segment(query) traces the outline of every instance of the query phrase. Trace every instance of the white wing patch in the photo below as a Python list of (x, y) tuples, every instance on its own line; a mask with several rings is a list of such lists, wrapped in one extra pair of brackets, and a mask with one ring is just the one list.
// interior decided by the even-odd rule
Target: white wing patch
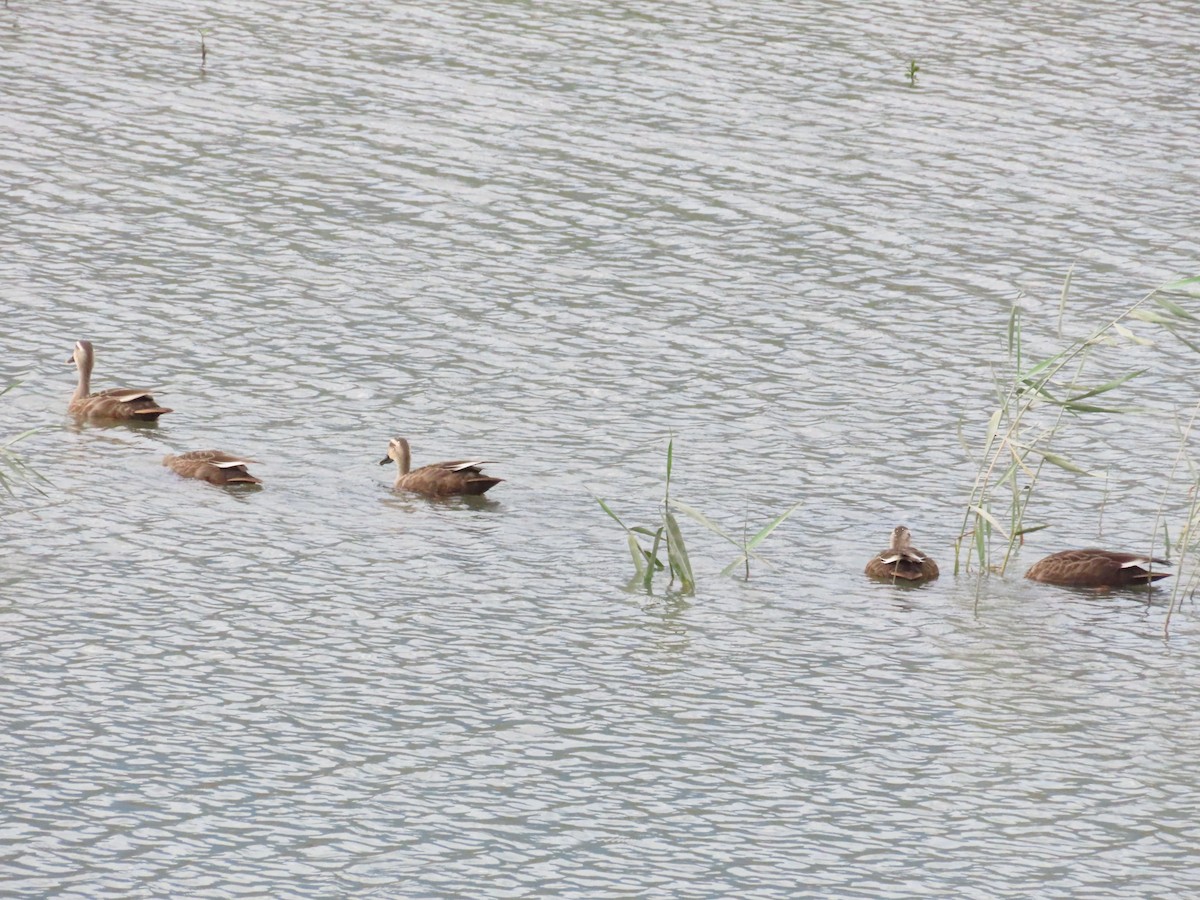
[(488, 464), (492, 461), (482, 460), (477, 461), (463, 461), (456, 464), (451, 467), (448, 467), (449, 471), (459, 471), (471, 468), (477, 468)]
[(111, 393), (107, 396), (120, 402), (130, 402), (142, 398), (152, 399), (152, 392), (148, 390), (125, 390)]

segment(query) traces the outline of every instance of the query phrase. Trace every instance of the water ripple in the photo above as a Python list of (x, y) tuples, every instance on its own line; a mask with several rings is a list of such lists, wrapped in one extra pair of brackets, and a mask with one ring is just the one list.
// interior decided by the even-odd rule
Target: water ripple
[[(1182, 1), (1129, 9), (953, 3), (898, 14), (871, 4), (809, 10), (769, 3), (593, 3), (213, 6), (197, 12), (157, 2), (93, 11), (15, 3), (3, 10), (6, 84), (0, 308), (6, 320), (0, 376), (25, 381), (0, 404), (0, 435), (44, 426), (21, 445), (50, 481), (44, 500), (23, 485), (8, 503), (0, 591), (2, 861), (8, 895), (664, 897), (1189, 895), (1198, 889), (1188, 850), (1196, 840), (1194, 608), (1186, 606), (1163, 643), (1164, 602), (1083, 597), (1010, 580), (952, 579), (952, 542), (973, 468), (958, 443), (982, 433), (1012, 304), (1025, 309), (1028, 352), (1052, 354), (1062, 276), (1076, 264), (1064, 329), (1071, 336), (1196, 263), (1193, 92), (1196, 70)], [(1041, 509), (1058, 530), (1031, 536), (1026, 561), (1068, 534), (1092, 541), (1102, 503), (1106, 541), (1142, 535), (1178, 445), (1170, 415), (1192, 402), (1188, 348), (1097, 348), (1100, 363), (1144, 368), (1140, 416), (1079, 424), (1060, 449), (1110, 473), (1106, 485), (1047, 483)], [(686, 522), (701, 589), (693, 600), (626, 592), (623, 539), (588, 494), (601, 493), (631, 522), (650, 521), (661, 496), (665, 436), (677, 435), (672, 490), (738, 532), (803, 499), (746, 584), (717, 576), (732, 548)], [(68, 349), (79, 336), (97, 343), (96, 385), (151, 384), (176, 412), (149, 429), (67, 425)], [(505, 481), (484, 505), (395, 496), (378, 461), (395, 433), (409, 435), (418, 462), (481, 453)], [(918, 593), (862, 582), (861, 565), (904, 518), (947, 575)], [(210, 445), (257, 457), (263, 490), (226, 493), (163, 470), (162, 453)], [(199, 28), (211, 53), (199, 71)]]

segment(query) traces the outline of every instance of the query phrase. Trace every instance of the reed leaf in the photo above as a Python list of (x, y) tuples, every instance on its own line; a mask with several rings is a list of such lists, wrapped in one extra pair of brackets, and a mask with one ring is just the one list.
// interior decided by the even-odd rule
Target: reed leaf
[(1138, 411), (1131, 407), (1104, 407), (1091, 404), (1076, 403), (1068, 400), (1063, 406), (1065, 410), (1076, 413), (1102, 413), (1119, 414)]
[(1178, 304), (1162, 296), (1156, 295), (1154, 298), (1154, 302), (1171, 313), (1175, 317), (1191, 321), (1198, 321), (1197, 317)]
[(628, 544), (635, 567), (635, 579), (641, 579), (644, 575), (648, 561), (646, 552), (641, 546), (634, 535), (631, 533), (627, 535)]
[[(672, 499), (671, 506), (704, 526), (709, 530), (740, 549), (757, 546), (779, 523), (793, 512), (803, 501), (800, 501), (780, 517), (774, 519), (751, 539), (747, 540), (740, 540), (727, 532), (697, 509), (685, 503)], [(750, 554), (755, 558), (767, 563), (766, 559), (756, 554)]]
[(694, 593), (695, 585), (693, 573), (676, 517), (669, 510), (665, 512), (665, 522), (667, 537), (667, 553), (673, 574), (679, 577), (681, 590), (685, 593)]
[(1061, 455), (1044, 450), (1039, 450), (1040, 455), (1048, 462), (1067, 471), (1092, 477), (1101, 477), (1100, 474), (1083, 468), (1073, 463)]
[(764, 540), (801, 505), (802, 501), (798, 501), (785, 511), (772, 519), (753, 536), (749, 540), (745, 546), (752, 549), (758, 546)]
[(1140, 308), (1129, 310), (1128, 317), (1149, 323), (1164, 325), (1168, 326), (1174, 324), (1174, 319), (1154, 311)]
[(985, 453), (991, 447), (998, 431), (1003, 412), (1003, 409), (997, 409), (989, 419), (984, 443)]
[(1003, 535), (1007, 539), (1008, 535), (1007, 531), (1000, 524), (987, 510), (977, 506), (972, 506), (968, 509), (978, 517), (983, 518), (989, 524)]
[(593, 494), (594, 498), (598, 503), (602, 509), (624, 529), (628, 531), (632, 530), (622, 522), (622, 521), (608, 505), (603, 499)]
[(1124, 384), (1130, 380), (1146, 372), (1146, 368), (1128, 373), (1082, 393), (1070, 397), (1068, 401), (1069, 403), (1078, 401), (1110, 391)]
[(678, 500), (672, 500), (670, 505), (704, 526), (713, 533), (721, 537), (735, 546), (742, 547), (742, 542), (733, 537), (697, 509)]
[(1063, 331), (1063, 324), (1064, 316), (1075, 264), (1073, 262), (1068, 270), (1064, 279), (1060, 294), (1060, 299), (1058, 311), (1057, 333), (1061, 338)]
[(1044, 382), (1025, 380), (1024, 383), (1028, 391), (1038, 395), (1054, 405), (1061, 406), (1062, 404), (1045, 386)]
[(1200, 296), (1200, 276), (1192, 276), (1167, 283), (1159, 287), (1157, 291), (1168, 292), (1184, 293), (1196, 296)]
[(1111, 328), (1124, 338), (1137, 345), (1144, 346), (1154, 346), (1155, 342), (1153, 340), (1139, 336), (1133, 331), (1119, 323), (1114, 323)]
[(1014, 481), (1018, 468), (1025, 468), (1019, 459), (1014, 459), (997, 480), (996, 478), (995, 485), (999, 487)]
[(648, 592), (652, 589), (653, 577), (656, 570), (656, 563), (658, 563), (657, 570), (663, 567), (657, 558), (663, 535), (663, 530), (661, 526), (655, 534), (652, 548), (648, 555), (648, 559), (652, 560), (647, 567), (643, 577), (643, 588)]
[(1043, 530), (1051, 526), (1047, 523), (1030, 526), (1024, 526), (1014, 531), (1014, 535), (1017, 537), (1023, 537), (1024, 535)]
[(6, 441), (4, 446), (6, 449), (19, 442), (41, 431), (42, 427), (38, 426), (26, 430), (11, 438)]
[[(1033, 449), (1032, 445), (1026, 446), (1010, 442), (1009, 444), (1015, 465), (1030, 479), (1036, 479), (1038, 473), (1026, 464), (1026, 458)], [(1018, 448), (1025, 452), (1021, 453), (1017, 452)]]
[[(36, 469), (27, 463), (18, 451), (13, 449), (14, 445), (44, 429), (40, 427), (33, 427), (5, 440), (0, 447), (0, 486), (11, 498), (16, 496), (12, 486), (15, 481), (23, 480), (35, 491), (42, 496), (46, 496), (45, 492), (35, 483), (39, 481), (45, 484), (52, 483)], [(0, 398), (22, 384), (21, 380), (13, 380), (0, 389)], [(11, 475), (5, 474), (5, 468)]]
[(750, 558), (761, 559), (765, 564), (767, 561), (752, 551), (761, 543), (800, 506), (803, 501), (797, 501), (792, 507), (773, 518), (744, 544), (742, 555), (737, 558), (723, 569), (721, 575), (731, 574), (733, 570), (743, 563), (747, 563), (747, 579), (749, 575), (748, 562)]
[(1040, 361), (1032, 366), (1029, 370), (1018, 376), (1018, 379), (1023, 382), (1027, 382), (1033, 380), (1035, 376), (1049, 369), (1062, 359), (1064, 354), (1060, 353)]
[(1187, 347), (1194, 352), (1200, 353), (1200, 346), (1185, 338), (1177, 331), (1172, 331), (1172, 335)]

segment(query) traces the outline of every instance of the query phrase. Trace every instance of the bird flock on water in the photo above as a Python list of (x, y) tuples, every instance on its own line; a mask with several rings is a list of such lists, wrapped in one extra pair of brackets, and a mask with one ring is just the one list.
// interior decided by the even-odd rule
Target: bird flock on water
[[(1170, 566), (1169, 560), (1135, 553), (1090, 548), (1059, 551), (1036, 562), (1024, 576), (1034, 581), (1063, 586), (1097, 589), (1144, 586), (1171, 575), (1155, 566)], [(482, 495), (504, 480), (482, 473), (487, 460), (461, 460), (437, 462), (412, 469), (409, 441), (400, 436), (391, 439), (381, 465), (396, 464), (394, 488), (440, 499), (460, 495)], [(116, 388), (92, 392), (90, 386), (95, 354), (91, 341), (78, 340), (68, 361), (78, 368), (78, 383), (67, 410), (79, 420), (152, 422), (174, 410), (159, 405), (149, 390)], [(888, 582), (914, 584), (931, 581), (940, 576), (936, 561), (913, 546), (910, 530), (903, 525), (895, 527), (888, 547), (871, 558), (864, 569), (867, 577)], [(202, 480), (215, 485), (261, 484), (261, 480), (247, 469), (255, 460), (213, 449), (165, 455), (162, 464), (183, 477)]]

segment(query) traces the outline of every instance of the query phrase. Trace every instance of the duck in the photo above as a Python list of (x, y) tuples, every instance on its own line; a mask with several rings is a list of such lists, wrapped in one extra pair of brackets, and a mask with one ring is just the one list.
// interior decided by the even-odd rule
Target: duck
[(249, 473), (246, 466), (257, 461), (216, 450), (196, 450), (175, 455), (169, 454), (163, 457), (162, 464), (183, 477), (203, 480), (215, 485), (223, 485), (243, 483), (252, 484), (261, 484), (261, 479)]
[(889, 547), (871, 559), (866, 566), (865, 573), (869, 577), (881, 580), (919, 582), (935, 580), (939, 575), (939, 568), (933, 559), (912, 546), (910, 530), (905, 526), (901, 525), (894, 528)]
[(68, 412), (78, 418), (87, 419), (108, 419), (132, 421), (155, 421), (162, 415), (174, 411), (157, 404), (149, 390), (116, 388), (90, 394), (90, 380), (94, 362), (94, 351), (90, 341), (78, 340), (72, 355), (66, 362), (75, 364), (78, 370), (78, 383), (68, 407)]
[(481, 495), (505, 479), (484, 475), (480, 467), (486, 464), (487, 460), (464, 460), (439, 462), (426, 465), (410, 471), (410, 449), (408, 441), (403, 437), (396, 437), (389, 442), (387, 454), (378, 464), (385, 465), (394, 460), (398, 473), (393, 486), (396, 490), (404, 490), (435, 497), (458, 495)]
[(1170, 560), (1134, 553), (1088, 548), (1056, 552), (1038, 561), (1025, 574), (1026, 578), (1038, 582), (1062, 586), (1088, 588), (1106, 588), (1148, 585), (1158, 580), (1169, 577), (1172, 573), (1155, 570), (1154, 566), (1171, 566)]

